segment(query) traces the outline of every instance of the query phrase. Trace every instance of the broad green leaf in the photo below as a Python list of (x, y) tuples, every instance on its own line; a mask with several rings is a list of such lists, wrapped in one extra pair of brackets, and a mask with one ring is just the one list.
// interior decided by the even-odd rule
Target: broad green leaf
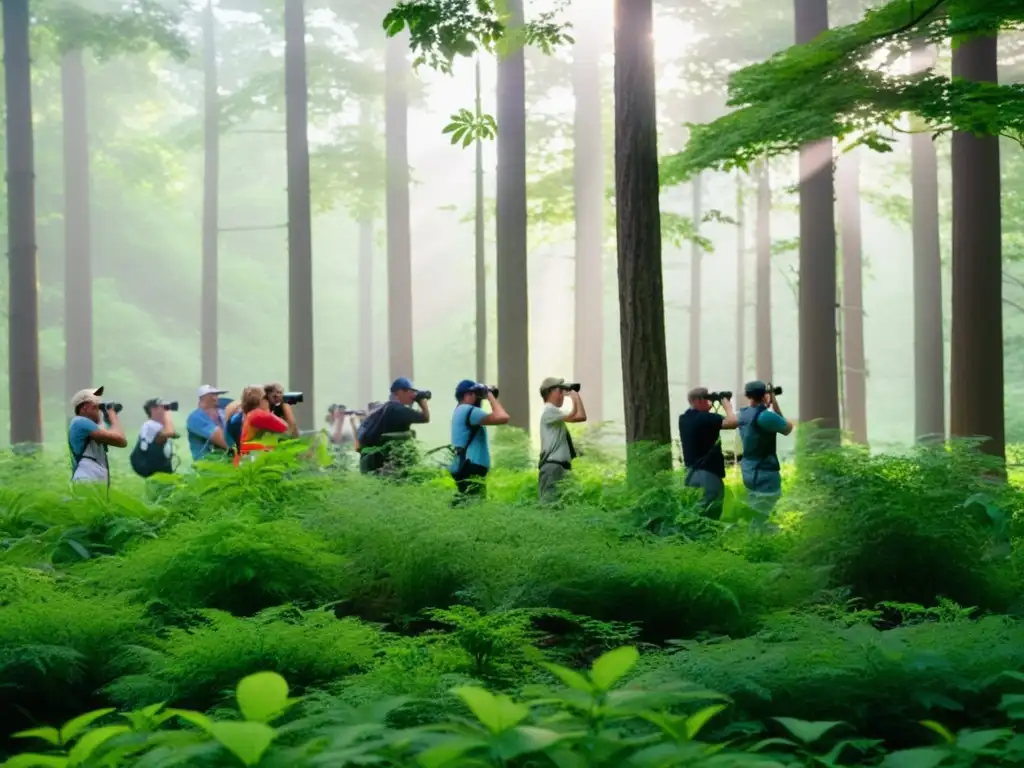
[(3, 763), (3, 768), (66, 768), (68, 765), (68, 758), (61, 756), (52, 756), (28, 753), (15, 756)]
[(52, 745), (57, 746), (61, 744), (59, 731), (55, 728), (51, 727), (42, 727), (18, 732), (12, 735), (15, 738), (38, 738), (46, 741)]
[(936, 768), (944, 763), (953, 754), (943, 747), (925, 747), (898, 751), (887, 755), (881, 764), (882, 768)]
[(504, 760), (512, 760), (520, 756), (540, 752), (568, 737), (568, 735), (547, 729), (530, 726), (520, 726), (505, 731), (492, 742), (492, 749), (498, 757)]
[(76, 717), (64, 724), (60, 731), (60, 740), (61, 744), (66, 745), (75, 739), (84, 730), (97, 720), (115, 711), (115, 708), (103, 708), (103, 709), (92, 711)]
[(272, 742), (276, 735), (275, 730), (267, 724), (258, 722), (212, 722), (208, 731), (214, 738), (237, 757), (247, 766), (257, 765)]
[(590, 672), (590, 677), (595, 688), (602, 692), (610, 690), (612, 686), (630, 672), (636, 664), (639, 658), (639, 654), (635, 647), (627, 646), (605, 653), (595, 661)]
[(167, 711), (170, 716), (177, 716), (189, 723), (209, 732), (213, 722), (210, 718), (203, 714), (192, 710), (171, 709)]
[(954, 735), (944, 726), (935, 721), (929, 720), (920, 721), (922, 725), (936, 733), (945, 741), (950, 744), (954, 743), (956, 739)]
[(703, 727), (715, 716), (727, 708), (727, 705), (712, 705), (702, 709), (686, 718), (686, 730), (688, 739), (693, 740)]
[(289, 689), (287, 682), (281, 675), (273, 672), (261, 672), (247, 676), (239, 682), (236, 692), (236, 699), (240, 710), (247, 721), (266, 723), (282, 713), (289, 705), (288, 693)]
[(83, 764), (91, 757), (95, 750), (114, 737), (132, 730), (126, 725), (112, 725), (102, 727), (86, 732), (69, 752), (69, 766), (78, 766)]
[(590, 683), (584, 676), (577, 672), (568, 668), (559, 665), (547, 663), (543, 663), (542, 667), (561, 681), (565, 685), (576, 690), (589, 694), (593, 692), (593, 687)]
[(959, 734), (956, 741), (956, 745), (960, 748), (969, 751), (977, 751), (982, 750), (991, 745), (995, 742), (1009, 737), (1013, 735), (1013, 731), (1006, 728), (996, 729), (976, 730), (964, 731)]
[(452, 690), (470, 709), (479, 721), (493, 734), (497, 734), (517, 725), (529, 715), (529, 709), (526, 705), (517, 704), (508, 697), (503, 695), (494, 695), (482, 688), (470, 686), (465, 686)]
[(418, 755), (417, 761), (422, 768), (440, 768), (453, 762), (474, 749), (487, 749), (487, 742), (478, 738), (453, 736), (447, 740), (429, 748)]
[(777, 717), (773, 719), (782, 725), (798, 740), (807, 745), (811, 745), (818, 741), (828, 732), (845, 723), (838, 721), (807, 721), (791, 718)]

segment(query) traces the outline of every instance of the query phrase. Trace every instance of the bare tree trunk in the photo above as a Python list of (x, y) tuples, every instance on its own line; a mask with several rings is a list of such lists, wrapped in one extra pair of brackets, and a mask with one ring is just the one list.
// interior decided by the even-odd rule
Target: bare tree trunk
[(755, 364), (757, 378), (765, 382), (771, 382), (773, 378), (773, 345), (772, 322), (771, 277), (771, 254), (772, 244), (770, 226), (772, 200), (769, 165), (766, 161), (761, 164), (758, 174), (757, 209), (755, 226), (756, 250), (755, 352)]
[(219, 217), (219, 116), (218, 71), (216, 55), (215, 21), (212, 0), (208, 0), (203, 15), (204, 79), (204, 166), (202, 244), (201, 367), (202, 381), (216, 385), (218, 378), (218, 309), (219, 287), (218, 273)]
[[(497, 251), (498, 378), (502, 391), (502, 401), (510, 416), (510, 425), (530, 430), (529, 407), (529, 318), (527, 252), (526, 134), (525, 127), (525, 68), (523, 47), (517, 47), (499, 60), (497, 79), (497, 214), (496, 229)], [(523, 0), (509, 0), (510, 28), (520, 27), (523, 23)]]
[[(668, 446), (671, 439), (662, 273), (654, 54), (652, 41), (653, 23), (652, 0), (615, 0), (615, 145), (617, 238), (621, 344), (626, 440), (629, 445), (645, 442)], [(666, 451), (651, 469), (671, 469), (671, 456)]]
[[(487, 382), (487, 292), (486, 269), (485, 211), (483, 152), (483, 141), (478, 137), (475, 143), (475, 325), (476, 374), (477, 382)], [(475, 64), (475, 110), (478, 120), (482, 115), (482, 83), (480, 59), (478, 55)]]
[(702, 304), (702, 249), (696, 238), (700, 233), (702, 213), (702, 176), (697, 173), (692, 182), (692, 206), (691, 213), (695, 237), (690, 244), (691, 253), (689, 319), (689, 357), (688, 376), (690, 388), (701, 386), (701, 326)]
[(65, 395), (68, 400), (83, 387), (94, 386), (93, 367), (93, 329), (89, 143), (86, 82), (84, 56), (82, 49), (72, 49), (63, 54), (61, 64), (64, 164), (65, 267), (64, 292), (65, 322)]
[(359, 248), (358, 281), (359, 288), (357, 377), (358, 407), (365, 408), (369, 402), (374, 401), (374, 331), (373, 312), (374, 306), (373, 295), (374, 245), (373, 241), (374, 225), (372, 218), (364, 217), (359, 223)]
[(386, 47), (385, 107), (387, 180), (386, 199), (388, 301), (387, 305), (389, 364), (391, 378), (414, 376), (411, 257), (410, 178), (408, 155), (408, 80), (410, 67), (408, 61), (408, 39), (406, 33), (387, 39)]
[(285, 0), (285, 75), (288, 196), (289, 294), (289, 386), (305, 393), (305, 402), (294, 410), (301, 428), (312, 429), (316, 412), (313, 400), (314, 368), (313, 295), (310, 176), (308, 134), (308, 106), (304, 6), (303, 0)]
[(745, 374), (746, 366), (745, 359), (747, 290), (746, 285), (746, 224), (745, 205), (742, 174), (737, 171), (736, 181), (737, 260), (736, 265), (737, 288), (736, 307), (736, 370), (735, 379), (737, 392), (742, 392), (742, 388), (745, 382)]
[[(952, 356), (951, 363), (951, 435), (959, 437), (987, 437), (981, 449), (1005, 460), (1002, 300), (1001, 193), (999, 139), (995, 136), (979, 136), (956, 132), (952, 140), (953, 206)], [(953, 50), (953, 76), (977, 82), (998, 83), (997, 38), (993, 36), (963, 41)]]
[[(838, 430), (840, 426), (836, 338), (837, 334), (836, 313), (836, 239), (832, 161), (832, 139), (827, 139), (802, 147), (800, 153), (799, 342), (799, 416), (802, 421), (816, 421), (825, 430)], [(798, 44), (809, 42), (828, 29), (828, 0), (795, 0), (796, 40)]]
[(9, 343), (10, 437), (12, 444), (41, 444), (43, 440), (38, 335), (37, 255), (34, 172), (34, 150), (31, 93), (31, 65), (29, 43), (29, 0), (4, 0), (2, 17), (6, 106), (9, 301), (8, 324)]
[[(931, 437), (944, 439), (946, 433), (945, 410), (945, 378), (942, 298), (943, 294), (939, 215), (938, 166), (933, 136), (922, 131), (911, 134), (913, 213), (915, 404), (915, 438), (919, 440)], [(936, 57), (934, 47), (920, 43), (913, 48), (911, 68), (915, 72), (923, 72), (934, 68)]]
[(586, 401), (590, 420), (595, 423), (603, 421), (604, 390), (603, 383), (604, 357), (604, 294), (603, 267), (605, 192), (604, 153), (602, 125), (600, 64), (601, 48), (597, 27), (607, 21), (591, 11), (584, 11), (573, 52), (573, 83), (575, 99), (574, 128), (575, 270), (575, 305), (574, 378), (584, 383)]
[(842, 317), (842, 356), (843, 360), (846, 427), (855, 443), (867, 445), (867, 413), (866, 364), (864, 340), (862, 266), (862, 238), (859, 181), (860, 158), (856, 149), (840, 157), (837, 166), (838, 195), (842, 244), (843, 281), (841, 309)]

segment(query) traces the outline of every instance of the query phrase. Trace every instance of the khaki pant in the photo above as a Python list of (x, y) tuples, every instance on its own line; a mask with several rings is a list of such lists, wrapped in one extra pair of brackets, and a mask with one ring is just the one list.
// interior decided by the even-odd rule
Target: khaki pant
[(540, 467), (538, 477), (539, 497), (541, 502), (554, 502), (558, 500), (558, 485), (562, 479), (566, 476), (569, 471), (563, 465), (547, 462)]

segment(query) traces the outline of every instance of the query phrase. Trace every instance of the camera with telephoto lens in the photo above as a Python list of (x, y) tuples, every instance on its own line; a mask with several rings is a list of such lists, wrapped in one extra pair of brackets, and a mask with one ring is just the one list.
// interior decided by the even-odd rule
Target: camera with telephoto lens
[(283, 403), (293, 406), (304, 402), (304, 396), (302, 392), (287, 392), (283, 394)]
[(580, 392), (581, 388), (581, 383), (565, 383), (558, 387), (564, 391), (569, 391)]
[(778, 396), (783, 394), (783, 388), (780, 386), (773, 386), (769, 385), (768, 389), (768, 393)]
[(100, 410), (106, 413), (111, 411), (115, 413), (120, 413), (123, 409), (123, 404), (112, 401), (100, 402), (99, 406)]
[(415, 400), (418, 402), (422, 400), (432, 400), (432, 392), (428, 390), (417, 390), (415, 396)]
[(492, 394), (497, 399), (499, 395), (499, 388), (496, 386), (481, 384), (474, 391), (475, 394), (482, 398), (486, 398), (488, 393)]
[(722, 391), (718, 392), (709, 392), (706, 399), (714, 403), (719, 403), (725, 400), (731, 400), (733, 396), (733, 392), (729, 391)]

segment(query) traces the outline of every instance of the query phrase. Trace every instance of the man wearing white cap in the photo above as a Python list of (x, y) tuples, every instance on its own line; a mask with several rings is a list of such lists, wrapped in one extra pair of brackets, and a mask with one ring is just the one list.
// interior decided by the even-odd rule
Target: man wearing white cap
[[(127, 441), (117, 413), (112, 409), (102, 409), (103, 386), (81, 390), (71, 398), (71, 406), (74, 416), (69, 424), (68, 441), (72, 457), (72, 482), (107, 482), (109, 478), (107, 446), (126, 447)], [(100, 427), (101, 419), (105, 414), (109, 428)]]
[(204, 383), (198, 390), (198, 407), (190, 413), (186, 421), (186, 430), (193, 460), (197, 461), (206, 457), (214, 450), (227, 451), (228, 447), (226, 440), (224, 414), (219, 405), (219, 397), (228, 391)]

